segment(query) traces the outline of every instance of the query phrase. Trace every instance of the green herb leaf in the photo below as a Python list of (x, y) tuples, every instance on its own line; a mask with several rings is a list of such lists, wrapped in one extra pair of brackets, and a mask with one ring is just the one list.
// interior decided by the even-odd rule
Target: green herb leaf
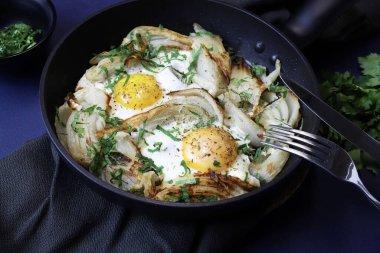
[(157, 142), (153, 144), (154, 149), (148, 149), (148, 151), (152, 153), (160, 151), (161, 147), (163, 143), (161, 142)]
[(123, 180), (122, 182), (123, 169), (120, 169), (114, 172), (111, 172), (111, 177), (110, 182), (113, 184), (117, 184), (119, 188), (120, 187), (122, 186)]
[(139, 168), (139, 172), (144, 173), (151, 171), (153, 171), (157, 174), (161, 174), (163, 169), (163, 166), (157, 166), (151, 158), (143, 156), (141, 153), (137, 153), (136, 157), (140, 159), (138, 160), (144, 164), (144, 165)]
[(193, 115), (197, 116), (199, 121), (195, 125), (196, 128), (203, 128), (211, 126), (217, 119), (217, 117), (216, 116), (212, 116), (206, 121), (204, 121), (203, 117), (199, 114), (191, 110), (189, 110)]
[(263, 179), (261, 175), (258, 173), (256, 173), (255, 177), (259, 180), (261, 185), (263, 185), (267, 183), (265, 179)]
[(218, 161), (214, 160), (213, 162), (213, 166), (216, 167), (220, 167), (221, 163)]
[(138, 134), (136, 144), (139, 145), (143, 139), (143, 137), (146, 131), (145, 129), (146, 123), (146, 119), (143, 123), (143, 126), (139, 128), (138, 129)]
[(182, 194), (181, 199), (185, 202), (190, 202), (190, 197), (186, 187), (181, 187), (181, 190)]
[[(326, 80), (321, 85), (321, 97), (331, 106), (373, 137), (380, 141), (380, 79), (380, 54), (371, 54), (364, 57), (359, 57), (358, 60), (362, 69), (362, 75), (356, 77), (347, 71), (342, 73), (338, 72), (326, 76)], [(379, 168), (375, 161), (365, 153), (359, 150), (331, 128), (326, 125), (322, 125), (320, 130), (322, 135), (346, 149), (352, 156), (357, 167), (360, 168), (365, 168), (373, 172)]]
[(182, 185), (186, 184), (190, 185), (197, 184), (199, 182), (199, 178), (190, 178), (192, 179), (188, 179), (180, 180), (176, 181), (176, 185)]
[(282, 85), (277, 82), (278, 83), (271, 84), (268, 90), (271, 92), (272, 92), (282, 95), (280, 96), (285, 98), (287, 94), (288, 90), (286, 86)]
[(249, 82), (244, 78), (242, 79), (241, 79), (234, 83), (232, 84), (236, 87), (240, 87), (242, 83)]
[(373, 53), (365, 57), (359, 57), (358, 60), (362, 69), (362, 74), (367, 77), (367, 81), (366, 86), (369, 87), (373, 87), (380, 86), (380, 55)]
[(179, 176), (182, 177), (188, 174), (191, 174), (191, 172), (190, 168), (189, 168), (184, 160), (182, 160), (180, 164), (184, 169), (184, 173), (181, 175)]
[(86, 113), (92, 114), (96, 108), (97, 106), (98, 105), (95, 105), (91, 106), (81, 111), (86, 112), (88, 112)]
[(173, 140), (179, 142), (177, 141), (181, 141), (181, 139), (176, 137), (176, 136), (173, 135), (170, 131), (166, 130), (159, 125), (158, 126), (157, 124), (156, 129), (160, 131), (166, 135)]
[(189, 65), (188, 70), (189, 72), (196, 68), (197, 63), (200, 53), (202, 49), (202, 47), (199, 47), (196, 51), (196, 49), (193, 49), (191, 52), (192, 60)]
[(92, 154), (93, 156), (89, 166), (90, 173), (91, 172), (96, 175), (99, 176), (102, 169), (108, 165), (112, 163), (110, 157), (113, 152), (115, 152), (115, 147), (116, 143), (115, 136), (117, 132), (118, 131), (114, 131), (113, 133), (108, 136), (103, 136), (96, 144), (97, 148), (94, 146), (90, 146), (92, 147), (88, 149), (88, 152)]
[(252, 73), (254, 76), (258, 77), (266, 73), (266, 68), (264, 66), (253, 64), (251, 69)]
[(84, 136), (85, 129), (81, 127), (80, 127), (77, 125), (86, 124), (82, 122), (77, 121), (79, 120), (79, 113), (77, 112), (75, 112), (73, 122), (72, 120), (71, 127), (75, 133), (77, 133), (80, 138), (83, 138)]

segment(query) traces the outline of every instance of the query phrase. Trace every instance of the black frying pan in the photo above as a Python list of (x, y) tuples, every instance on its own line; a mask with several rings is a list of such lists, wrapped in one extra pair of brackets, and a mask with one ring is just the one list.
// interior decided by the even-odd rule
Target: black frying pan
[[(54, 124), (55, 108), (61, 105), (68, 92), (73, 91), (78, 81), (89, 66), (88, 62), (92, 55), (108, 49), (112, 45), (119, 45), (128, 32), (136, 26), (145, 25), (157, 26), (161, 24), (170, 29), (188, 35), (192, 30), (192, 22), (197, 22), (210, 31), (221, 36), (228, 45), (238, 50), (238, 55), (243, 56), (249, 61), (267, 66), (270, 71), (274, 69), (273, 62), (277, 57), (282, 61), (283, 73), (306, 87), (313, 92), (318, 93), (318, 84), (314, 74), (308, 62), (296, 47), (286, 38), (274, 28), (250, 13), (232, 6), (214, 1), (141, 0), (115, 5), (94, 15), (74, 29), (69, 35), (65, 37), (51, 54), (46, 64), (42, 75), (40, 92), (41, 106), (44, 121), (52, 141), (70, 167), (76, 171), (83, 181), (107, 198), (120, 204), (157, 213), (175, 214), (189, 217), (215, 215), (254, 207), (256, 211), (260, 209), (265, 209), (278, 204), (288, 197), (297, 188), (304, 178), (306, 170), (299, 167), (301, 159), (292, 155), (283, 170), (273, 181), (256, 190), (234, 198), (208, 203), (169, 203), (152, 200), (137, 196), (120, 190), (90, 174), (85, 168), (76, 163), (60, 143), (55, 133)], [(312, 133), (316, 132), (318, 128), (318, 121), (311, 112), (303, 108), (303, 129)], [(264, 50), (255, 50), (255, 46), (259, 42), (264, 45)]]

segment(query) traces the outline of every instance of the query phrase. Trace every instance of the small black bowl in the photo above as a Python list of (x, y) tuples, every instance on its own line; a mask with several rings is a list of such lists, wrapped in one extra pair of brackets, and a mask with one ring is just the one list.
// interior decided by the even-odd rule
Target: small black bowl
[(41, 29), (42, 33), (36, 37), (37, 44), (31, 48), (21, 53), (5, 57), (0, 57), (0, 72), (11, 72), (23, 70), (33, 70), (37, 68), (42, 68), (45, 59), (47, 55), (46, 48), (48, 38), (50, 37), (54, 29), (56, 21), (56, 12), (51, 0), (0, 0), (0, 30), (15, 23), (22, 22), (31, 26), (35, 29)]

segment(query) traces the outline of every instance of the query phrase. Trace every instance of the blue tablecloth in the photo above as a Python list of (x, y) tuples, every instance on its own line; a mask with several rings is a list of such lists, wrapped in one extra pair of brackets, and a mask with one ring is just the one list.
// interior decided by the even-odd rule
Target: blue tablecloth
[[(245, 243), (247, 251), (268, 252), (380, 252), (380, 246), (378, 241), (380, 234), (380, 212), (371, 205), (358, 190), (352, 186), (338, 181), (317, 168), (313, 168), (302, 187), (282, 206), (265, 217), (256, 228), (259, 233)], [(20, 147), (25, 141), (41, 135), (45, 132), (40, 111), (38, 93), (40, 71), (27, 76), (0, 76), (0, 158), (5, 156)], [(376, 52), (380, 53), (380, 35), (375, 34), (365, 40), (345, 44), (341, 46), (336, 46), (314, 54), (309, 52), (307, 55), (317, 73), (325, 71), (338, 71), (349, 70), (355, 73), (359, 72), (356, 57)], [(50, 48), (77, 24), (84, 19), (98, 10), (117, 2), (116, 0), (105, 1), (99, 0), (68, 0), (64, 1), (54, 0), (58, 16), (57, 25), (50, 44)], [(375, 176), (364, 170), (360, 175), (371, 190), (380, 197), (380, 176)]]

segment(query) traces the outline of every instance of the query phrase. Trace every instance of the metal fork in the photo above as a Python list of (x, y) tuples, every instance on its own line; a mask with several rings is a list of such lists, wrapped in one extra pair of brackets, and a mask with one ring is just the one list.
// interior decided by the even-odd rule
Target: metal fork
[[(336, 144), (322, 137), (303, 131), (283, 126), (271, 125), (270, 128), (264, 136), (264, 138), (261, 142), (266, 145), (297, 155), (315, 164), (324, 169), (337, 178), (356, 185), (379, 210), (380, 208), (380, 203), (366, 188), (360, 179), (355, 165), (349, 154), (342, 148)], [(275, 142), (270, 142), (271, 140)]]

